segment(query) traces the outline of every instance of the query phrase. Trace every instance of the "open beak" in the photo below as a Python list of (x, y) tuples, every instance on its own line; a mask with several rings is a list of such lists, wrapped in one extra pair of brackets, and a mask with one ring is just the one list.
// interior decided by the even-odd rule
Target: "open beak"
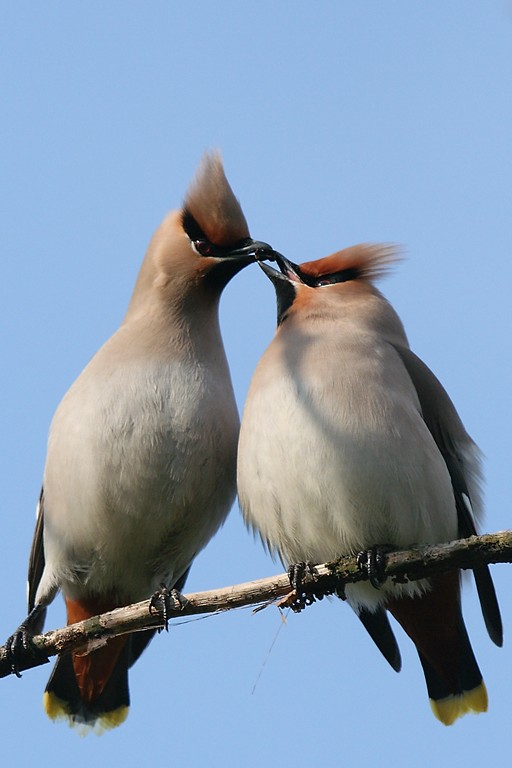
[(262, 261), (258, 261), (258, 264), (267, 277), (276, 285), (280, 282), (289, 282), (288, 276), (281, 271), (275, 269)]
[(258, 264), (265, 274), (273, 283), (276, 295), (277, 305), (277, 320), (278, 326), (282, 323), (293, 304), (297, 295), (297, 289), (299, 284), (303, 282), (301, 278), (299, 268), (293, 263), (277, 252), (273, 251), (272, 256), (279, 267), (280, 271), (259, 260)]
[(292, 262), (278, 252), (273, 250), (272, 253), (272, 260), (276, 262), (279, 267), (280, 272), (263, 263), (257, 259), (259, 265), (265, 273), (274, 283), (278, 280), (286, 280), (292, 282), (305, 282), (300, 269), (298, 265)]

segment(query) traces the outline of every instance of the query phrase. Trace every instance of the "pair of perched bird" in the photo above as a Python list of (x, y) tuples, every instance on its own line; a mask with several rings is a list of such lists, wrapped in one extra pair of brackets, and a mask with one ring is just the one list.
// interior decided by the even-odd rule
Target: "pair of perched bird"
[[(207, 154), (180, 212), (171, 213), (156, 231), (145, 258), (123, 323), (85, 368), (59, 405), (50, 429), (47, 460), (29, 569), (29, 616), (9, 641), (13, 659), (43, 625), (46, 608), (60, 589), (66, 601), (68, 624), (149, 597), (162, 587), (182, 589), (194, 558), (222, 524), (235, 498), (238, 465), (238, 494), (245, 519), (285, 563), (323, 562), (380, 545), (399, 547), (445, 541), (472, 534), (480, 511), (478, 451), (441, 384), (409, 347), (400, 318), (373, 284), (394, 257), (390, 248), (362, 245), (298, 266), (250, 236), (245, 217), (224, 175), (220, 157)], [(447, 725), (467, 711), (486, 711), (487, 694), (461, 615), (459, 571), (417, 582), (375, 585), (367, 581), (346, 587), (346, 598), (392, 667), (400, 669), (400, 655), (386, 614), (389, 610), (417, 646), (434, 714)], [(115, 638), (87, 654), (59, 656), (44, 695), (45, 709), (51, 717), (66, 716), (71, 723), (111, 727), (125, 720), (129, 704), (128, 671), (155, 633), (150, 631)], [(257, 260), (275, 286), (279, 328), (254, 373), (239, 434), (239, 420), (218, 323), (218, 305), (222, 289), (241, 269)], [(487, 566), (474, 571), (487, 629), (496, 644), (502, 643), (501, 618)], [(264, 258), (278, 263), (279, 271), (263, 263)]]

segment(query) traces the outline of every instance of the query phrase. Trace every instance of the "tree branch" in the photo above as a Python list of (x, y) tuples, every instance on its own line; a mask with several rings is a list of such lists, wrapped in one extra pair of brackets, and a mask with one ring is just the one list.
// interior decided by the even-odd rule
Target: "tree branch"
[[(397, 582), (415, 580), (455, 568), (470, 569), (480, 565), (512, 562), (512, 530), (472, 537), (434, 546), (416, 547), (409, 550), (389, 552), (383, 574)], [(132, 632), (164, 627), (161, 614), (149, 612), (150, 601), (142, 601), (33, 638), (33, 652), (18, 662), (18, 669), (22, 671), (48, 662), (48, 656), (76, 650), (89, 650), (105, 642), (107, 638)], [(296, 605), (297, 595), (291, 590), (288, 575), (281, 575), (218, 589), (186, 595), (187, 604), (181, 609), (169, 612), (169, 618), (184, 617), (230, 610), (251, 605), (257, 606), (256, 611), (279, 600), (278, 605)], [(335, 593), (343, 598), (344, 585), (364, 580), (368, 577), (359, 567), (355, 557), (348, 556), (331, 563), (316, 566), (314, 575), (305, 584), (305, 591), (318, 595)], [(11, 662), (5, 646), (0, 648), (0, 678), (11, 674)]]

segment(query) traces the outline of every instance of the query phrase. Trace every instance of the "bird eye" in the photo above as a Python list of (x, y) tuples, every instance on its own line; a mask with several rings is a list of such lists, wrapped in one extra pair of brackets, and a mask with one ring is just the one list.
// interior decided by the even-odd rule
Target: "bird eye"
[(208, 256), (213, 255), (214, 251), (214, 247), (207, 240), (199, 239), (192, 242), (194, 247), (199, 254), (203, 256)]

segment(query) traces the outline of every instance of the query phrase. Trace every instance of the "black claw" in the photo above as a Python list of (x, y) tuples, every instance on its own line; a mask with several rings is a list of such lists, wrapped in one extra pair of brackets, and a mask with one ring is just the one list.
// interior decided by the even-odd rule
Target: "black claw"
[(369, 581), (375, 589), (379, 589), (386, 580), (385, 570), (387, 561), (387, 554), (392, 548), (387, 545), (374, 546), (366, 550), (359, 552), (357, 556), (357, 563), (359, 568), (366, 573)]
[(11, 671), (16, 677), (21, 678), (20, 668), (26, 668), (31, 666), (30, 662), (41, 655), (40, 651), (34, 646), (32, 641), (33, 637), (41, 631), (46, 608), (38, 605), (34, 607), (25, 620), (7, 640), (5, 646), (10, 662)]
[(304, 593), (305, 584), (313, 580), (315, 573), (314, 568), (310, 562), (300, 562), (295, 564), (290, 565), (287, 571), (291, 586), (299, 595)]
[(300, 562), (289, 566), (287, 572), (290, 583), (290, 585), (299, 595), (302, 590), (303, 579), (305, 568), (305, 562)]
[(314, 585), (315, 571), (314, 566), (309, 562), (302, 562), (290, 565), (287, 572), (292, 589), (296, 592), (297, 598), (290, 607), (295, 612), (299, 612), (307, 606), (311, 605), (317, 599), (321, 599), (324, 594), (316, 594)]
[(161, 615), (165, 630), (168, 631), (169, 614), (173, 611), (181, 611), (188, 603), (187, 599), (176, 589), (169, 589), (165, 584), (161, 584), (159, 589), (153, 595), (150, 600), (149, 609), (149, 614), (157, 613)]

